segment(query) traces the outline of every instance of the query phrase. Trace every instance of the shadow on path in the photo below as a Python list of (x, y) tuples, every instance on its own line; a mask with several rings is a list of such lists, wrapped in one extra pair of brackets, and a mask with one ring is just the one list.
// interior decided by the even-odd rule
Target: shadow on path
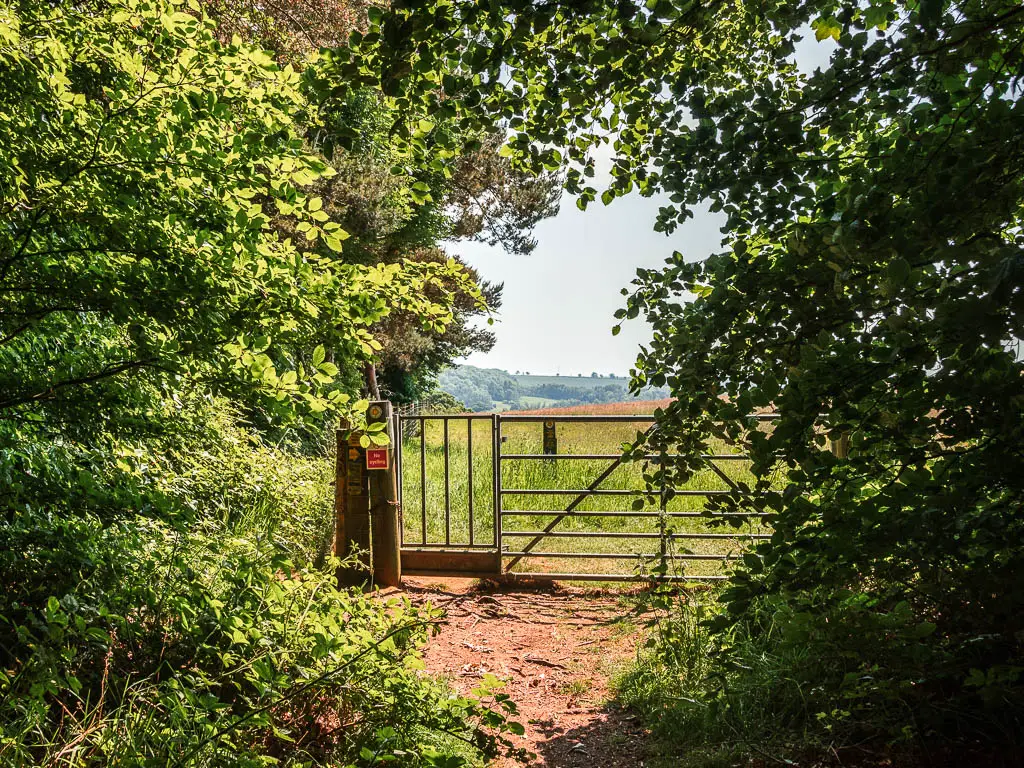
[(551, 723), (537, 723), (538, 730), (544, 739), (537, 743), (538, 758), (543, 761), (542, 765), (564, 768), (581, 768), (595, 766), (602, 768), (637, 768), (645, 764), (647, 745), (647, 734), (634, 717), (614, 704), (607, 704), (590, 713), (588, 721), (578, 725), (567, 727)]

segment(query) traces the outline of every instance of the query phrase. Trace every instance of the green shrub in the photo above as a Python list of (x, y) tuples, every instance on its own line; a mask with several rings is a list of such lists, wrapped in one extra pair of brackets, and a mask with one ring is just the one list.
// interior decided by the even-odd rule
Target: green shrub
[(423, 674), (417, 651), (440, 615), (396, 599), (385, 600), (335, 589), (332, 571), (297, 567), (276, 548), (265, 548), (244, 537), (230, 536), (209, 522), (187, 532), (143, 517), (106, 526), (96, 517), (64, 518), (25, 515), (4, 527), (0, 572), (8, 587), (0, 601), (0, 646), (4, 658), (0, 682), (0, 762), (4, 765), (266, 765), (375, 764), (382, 755), (396, 755), (402, 765), (431, 764), (429, 755), (475, 754), (497, 747), (483, 727), (502, 727), (509, 705), (499, 695), (494, 712), (477, 702), (459, 698)]
[(1024, 692), (1020, 666), (985, 666), (985, 642), (978, 642), (973, 666), (956, 676), (951, 662), (963, 663), (967, 652), (947, 638), (936, 638), (936, 624), (921, 620), (905, 601), (886, 606), (862, 592), (848, 592), (840, 597), (827, 590), (764, 599), (753, 604), (743, 619), (721, 630), (718, 604), (696, 602), (692, 596), (663, 590), (653, 599), (656, 612), (651, 638), (632, 669), (618, 681), (621, 700), (641, 712), (659, 734), (668, 753), (687, 753), (688, 765), (718, 765), (744, 758), (790, 759), (801, 765), (890, 754), (931, 764), (928, 749), (959, 756), (982, 748), (991, 764), (1013, 764), (1014, 744), (1019, 743)]
[(225, 400), (202, 401), (195, 399), (183, 403), (177, 417), (188, 423), (188, 431), (177, 438), (162, 454), (168, 472), (160, 484), (163, 493), (173, 498), (175, 506), (191, 515), (217, 521), (227, 532), (264, 539), (281, 548), (298, 564), (323, 563), (333, 535), (333, 457), (329, 452), (331, 442), (309, 448), (283, 437), (281, 445), (273, 446), (255, 429), (243, 425), (241, 415)]
[(407, 765), (460, 764), (496, 750), (512, 704), (489, 688), (480, 691), (490, 705), (458, 697), (425, 674), (417, 651), (439, 620), (438, 612), (334, 588), (335, 562), (324, 562), (332, 531), (331, 458), (294, 441), (271, 445), (222, 398), (165, 396), (143, 387), (138, 396), (150, 404), (147, 421), (110, 419), (107, 430), (72, 439), (29, 426), (0, 425), (0, 474), (7, 478), (0, 526), (0, 654), (0, 765), (119, 766), (369, 765), (388, 755)]

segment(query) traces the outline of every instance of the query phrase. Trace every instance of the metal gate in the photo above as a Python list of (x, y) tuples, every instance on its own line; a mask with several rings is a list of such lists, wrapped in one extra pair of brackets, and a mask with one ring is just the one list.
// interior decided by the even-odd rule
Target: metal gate
[(488, 414), (398, 416), (397, 459), (401, 539), (402, 573), (410, 575), (453, 575), (493, 577), (501, 573), (499, 541), (500, 473), (495, 471), (496, 459), (500, 452), (498, 417)]
[[(653, 415), (585, 415), (461, 414), (400, 416), (396, 448), (401, 525), (402, 572), (411, 575), (444, 575), (589, 581), (682, 580), (723, 580), (725, 567), (752, 542), (770, 536), (761, 511), (737, 517), (738, 527), (721, 533), (722, 514), (709, 515), (703, 510), (705, 500), (716, 495), (744, 492), (749, 457), (727, 446), (701, 457), (704, 468), (684, 488), (660, 489), (653, 504), (643, 476), (645, 462), (623, 462), (621, 443), (636, 441), (655, 425)], [(649, 465), (662, 457), (654, 454), (643, 457)], [(766, 423), (776, 417), (763, 415), (754, 418)]]

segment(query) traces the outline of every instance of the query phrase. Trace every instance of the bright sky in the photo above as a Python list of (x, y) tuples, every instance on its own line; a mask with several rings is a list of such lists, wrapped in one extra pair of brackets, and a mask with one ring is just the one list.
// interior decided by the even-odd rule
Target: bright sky
[[(689, 260), (699, 260), (719, 250), (724, 216), (697, 209), (695, 216), (669, 236), (652, 231), (658, 208), (666, 203), (664, 198), (643, 198), (635, 194), (616, 200), (606, 207), (596, 200), (585, 212), (578, 211), (573, 198), (564, 197), (559, 215), (541, 223), (534, 232), (539, 244), (531, 256), (510, 256), (501, 249), (475, 243), (455, 243), (448, 246), (478, 270), (483, 278), (505, 284), (503, 305), (495, 319), (496, 345), (489, 354), (474, 353), (462, 362), (477, 366), (540, 374), (587, 375), (591, 372), (626, 374), (635, 361), (639, 345), (650, 339), (649, 327), (640, 319), (625, 322), (620, 336), (612, 337), (613, 313), (626, 303), (620, 289), (628, 286), (638, 268), (658, 268), (677, 249)], [(796, 51), (796, 64), (806, 74), (826, 64), (835, 45), (830, 38), (818, 43), (808, 28)], [(610, 164), (610, 156), (597, 157), (598, 183)]]
[(563, 199), (559, 215), (541, 223), (534, 232), (539, 244), (530, 256), (510, 256), (500, 248), (474, 243), (457, 243), (449, 246), (490, 281), (505, 283), (503, 304), (495, 318), (496, 345), (489, 354), (475, 353), (462, 362), (477, 366), (535, 373), (571, 375), (590, 372), (626, 374), (635, 361), (639, 345), (650, 339), (649, 327), (640, 319), (625, 322), (621, 334), (612, 337), (613, 313), (626, 302), (619, 290), (629, 285), (638, 267), (657, 268), (677, 249), (691, 259), (703, 258), (719, 248), (722, 217), (700, 212), (670, 236), (653, 232), (653, 224), (662, 200), (631, 195), (604, 206), (598, 201), (581, 213), (572, 197)]

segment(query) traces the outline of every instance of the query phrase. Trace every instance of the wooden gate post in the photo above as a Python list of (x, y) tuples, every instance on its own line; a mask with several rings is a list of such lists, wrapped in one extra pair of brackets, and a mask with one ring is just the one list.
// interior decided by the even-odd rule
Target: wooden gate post
[(369, 479), (365, 466), (365, 451), (361, 446), (359, 440), (361, 433), (351, 430), (347, 422), (342, 422), (337, 432), (337, 445), (335, 491), (336, 526), (335, 531), (335, 555), (343, 560), (358, 550), (358, 561), (339, 568), (337, 575), (339, 587), (356, 586), (369, 580), (371, 565), (371, 543)]
[(369, 405), (367, 422), (371, 424), (383, 423), (390, 441), (386, 447), (371, 449), (367, 459), (367, 466), (370, 479), (370, 490), (373, 549), (373, 574), (376, 583), (386, 586), (399, 586), (401, 582), (400, 535), (400, 512), (397, 490), (397, 476), (395, 464), (395, 451), (401, 448), (394, 443), (397, 437), (393, 424), (391, 403), (387, 401), (374, 401)]

